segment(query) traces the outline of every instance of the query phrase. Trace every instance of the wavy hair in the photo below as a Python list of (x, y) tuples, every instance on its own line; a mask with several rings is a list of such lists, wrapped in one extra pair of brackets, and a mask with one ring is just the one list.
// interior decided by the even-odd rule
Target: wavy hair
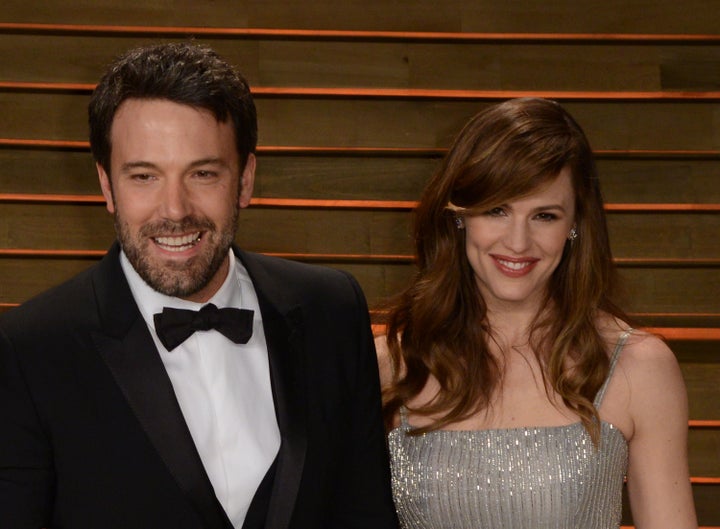
[(599, 417), (592, 400), (608, 374), (610, 360), (596, 324), (599, 311), (627, 321), (625, 314), (610, 300), (616, 282), (600, 188), (591, 148), (581, 127), (559, 104), (539, 98), (514, 99), (488, 108), (472, 118), (460, 132), (440, 166), (425, 189), (415, 215), (414, 233), (418, 271), (411, 285), (394, 300), (387, 315), (387, 338), (394, 374), (391, 385), (384, 391), (384, 418), (389, 428), (398, 410), (422, 390), (431, 374), (439, 382), (440, 392), (432, 401), (411, 411), (422, 414), (441, 416), (429, 425), (412, 430), (417, 434), (438, 429), (487, 408), (503, 376), (502, 369), (488, 349), (494, 336), (487, 320), (486, 307), (465, 252), (465, 232), (456, 228), (453, 209), (485, 210), (530, 194), (554, 180), (563, 168), (570, 167), (575, 200), (577, 240), (566, 243), (561, 260), (551, 277), (542, 311), (536, 315), (530, 330), (530, 343), (542, 367), (544, 380), (578, 416), (596, 444), (599, 438)]

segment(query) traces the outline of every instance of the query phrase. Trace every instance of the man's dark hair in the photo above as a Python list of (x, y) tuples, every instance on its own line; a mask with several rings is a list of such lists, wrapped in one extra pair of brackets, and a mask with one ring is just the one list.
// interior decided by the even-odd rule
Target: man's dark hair
[(255, 153), (257, 141), (257, 119), (255, 106), (246, 80), (214, 51), (207, 47), (189, 43), (170, 43), (137, 48), (129, 51), (117, 59), (103, 76), (92, 95), (88, 110), (91, 151), (95, 160), (110, 174), (111, 143), (110, 132), (116, 111), (126, 99), (162, 99), (210, 111), (219, 122), (226, 122), (229, 116), (234, 126), (237, 147), (242, 171), (250, 153)]

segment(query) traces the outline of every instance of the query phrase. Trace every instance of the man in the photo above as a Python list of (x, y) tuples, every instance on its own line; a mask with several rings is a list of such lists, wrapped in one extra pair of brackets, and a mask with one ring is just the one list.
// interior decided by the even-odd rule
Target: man
[(256, 120), (254, 104), (245, 81), (210, 49), (188, 44), (172, 44), (136, 49), (117, 60), (95, 89), (89, 108), (91, 146), (108, 210), (114, 217), (118, 241), (98, 265), (4, 315), (0, 321), (0, 528), (54, 528), (376, 528), (395, 527), (381, 418), (376, 364), (364, 298), (355, 280), (345, 273), (244, 252), (233, 246), (239, 209), (249, 205), (255, 172)]

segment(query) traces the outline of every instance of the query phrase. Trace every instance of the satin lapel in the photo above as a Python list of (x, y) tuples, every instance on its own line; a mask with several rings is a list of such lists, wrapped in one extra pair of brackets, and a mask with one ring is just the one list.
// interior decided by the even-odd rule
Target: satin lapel
[(148, 329), (137, 308), (119, 263), (118, 248), (114, 246), (100, 265), (94, 278), (97, 300), (104, 333), (93, 333), (93, 340), (100, 354), (108, 366), (133, 411), (159, 455), (181, 488), (196, 508), (207, 528), (231, 528), (230, 522), (216, 498), (177, 401), (169, 378)]
[(267, 340), (274, 400), (282, 440), (278, 456), (276, 473), (266, 525), (266, 529), (284, 529), (288, 527), (298, 493), (304, 465), (307, 443), (305, 414), (306, 410), (305, 379), (302, 365), (303, 359), (300, 309), (294, 309), (284, 321), (272, 319), (268, 322), (263, 321)]
[(306, 379), (304, 367), (305, 355), (304, 346), (303, 317), (301, 308), (287, 300), (282, 286), (288, 280), (280, 274), (272, 275), (257, 255), (238, 252), (251, 278), (259, 300), (268, 351), (274, 402), (281, 436), (281, 446), (278, 454), (276, 471), (265, 529), (286, 529), (289, 525), (298, 494), (304, 466), (307, 445), (306, 402)]

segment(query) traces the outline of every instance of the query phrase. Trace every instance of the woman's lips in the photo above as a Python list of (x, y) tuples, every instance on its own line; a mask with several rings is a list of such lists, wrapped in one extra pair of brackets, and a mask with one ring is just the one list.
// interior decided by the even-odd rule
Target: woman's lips
[(539, 260), (538, 258), (533, 258), (529, 257), (523, 258), (515, 258), (497, 255), (491, 255), (493, 261), (500, 272), (509, 277), (521, 277), (528, 274)]

